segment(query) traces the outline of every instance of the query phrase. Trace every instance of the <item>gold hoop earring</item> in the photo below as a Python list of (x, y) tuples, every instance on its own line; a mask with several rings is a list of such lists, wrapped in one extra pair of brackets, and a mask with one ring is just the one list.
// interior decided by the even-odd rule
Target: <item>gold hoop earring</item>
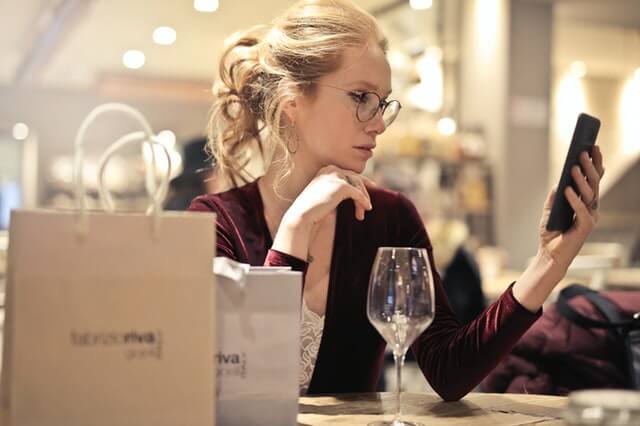
[(286, 145), (286, 147), (290, 154), (294, 154), (298, 151), (299, 145), (299, 137), (297, 131), (294, 130), (295, 145), (295, 149), (293, 149), (290, 147), (290, 143), (291, 139), (288, 139)]

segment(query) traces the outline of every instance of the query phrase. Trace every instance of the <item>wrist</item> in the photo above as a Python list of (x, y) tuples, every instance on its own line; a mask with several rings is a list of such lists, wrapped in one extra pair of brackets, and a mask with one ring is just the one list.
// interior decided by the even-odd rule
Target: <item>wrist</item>
[(306, 234), (310, 233), (312, 227), (312, 223), (305, 218), (304, 215), (293, 214), (289, 209), (283, 216), (280, 224), (280, 228), (284, 228), (293, 232)]
[(308, 259), (309, 246), (311, 227), (305, 221), (298, 217), (292, 217), (285, 214), (277, 230), (273, 243), (272, 248), (279, 251), (301, 259)]
[(532, 312), (538, 311), (554, 288), (565, 275), (566, 269), (559, 266), (551, 256), (547, 252), (540, 250), (533, 258), (512, 289), (514, 298), (524, 307)]
[(541, 248), (540, 248), (528, 266), (534, 268), (540, 274), (549, 281), (555, 281), (556, 284), (566, 275), (568, 266), (559, 262), (547, 251)]

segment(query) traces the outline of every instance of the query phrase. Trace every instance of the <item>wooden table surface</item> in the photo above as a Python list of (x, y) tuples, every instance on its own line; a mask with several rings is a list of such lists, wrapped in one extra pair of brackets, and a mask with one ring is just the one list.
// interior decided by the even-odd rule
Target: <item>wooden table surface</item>
[[(485, 425), (490, 426), (513, 425), (563, 425), (562, 415), (568, 398), (555, 396), (520, 394), (503, 394), (471, 393), (458, 402), (444, 402), (434, 394), (402, 393), (402, 406), (403, 420), (421, 423), (426, 426), (450, 425)], [(298, 426), (332, 425), (365, 425), (375, 421), (392, 420), (395, 407), (395, 397), (393, 393), (371, 393), (367, 394), (350, 394), (310, 397), (301, 397), (299, 403)]]
[[(421, 423), (425, 426), (459, 425), (464, 426), (511, 426), (534, 425), (538, 426), (565, 425), (562, 419), (563, 411), (567, 403), (567, 397), (521, 394), (505, 394), (471, 393), (458, 402), (444, 402), (434, 394), (403, 393), (402, 398), (403, 420)], [(368, 393), (366, 394), (345, 394), (329, 396), (301, 397), (299, 403), (298, 426), (344, 425), (353, 426), (388, 420), (392, 420), (395, 407), (395, 395), (391, 393)], [(0, 409), (0, 424), (6, 424), (5, 412)]]

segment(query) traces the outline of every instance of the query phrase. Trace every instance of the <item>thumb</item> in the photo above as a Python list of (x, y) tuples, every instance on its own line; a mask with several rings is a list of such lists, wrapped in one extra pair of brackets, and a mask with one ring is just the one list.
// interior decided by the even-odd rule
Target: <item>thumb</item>
[(553, 204), (557, 191), (557, 187), (553, 187), (548, 194), (544, 204), (543, 211), (547, 211), (550, 210)]

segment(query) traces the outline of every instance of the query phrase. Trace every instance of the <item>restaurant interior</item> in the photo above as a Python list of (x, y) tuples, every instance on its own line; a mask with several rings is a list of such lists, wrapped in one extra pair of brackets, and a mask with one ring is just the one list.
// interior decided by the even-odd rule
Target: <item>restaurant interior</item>
[[(583, 112), (601, 119), (597, 142), (604, 156), (606, 172), (601, 182), (599, 198), (600, 221), (546, 303), (551, 305), (565, 286), (577, 282), (597, 291), (624, 291), (640, 293), (640, 7), (638, 0), (353, 0), (377, 19), (389, 41), (387, 57), (392, 71), (393, 97), (403, 104), (397, 119), (377, 140), (376, 149), (363, 174), (381, 186), (403, 193), (414, 203), (431, 237), (437, 267), (459, 321), (469, 322), (495, 300), (525, 269), (536, 253), (541, 208), (550, 189), (557, 184), (578, 115)], [(84, 118), (94, 107), (107, 102), (124, 103), (143, 113), (163, 146), (126, 147), (111, 159), (103, 177), (119, 212), (143, 212), (148, 202), (144, 170), (152, 164), (175, 179), (190, 166), (185, 146), (204, 137), (213, 97), (212, 87), (227, 37), (240, 30), (270, 22), (293, 2), (286, 0), (255, 1), (169, 0), (20, 0), (0, 4), (0, 57), (0, 223), (0, 336), (3, 331), (11, 210), (40, 208), (66, 210), (76, 208), (74, 177), (74, 138)], [(111, 116), (96, 124), (87, 135), (83, 171), (89, 209), (102, 209), (98, 175), (101, 155), (117, 138), (138, 128), (125, 119)], [(404, 365), (402, 391), (412, 393), (433, 392), (414, 359)], [(377, 391), (395, 390), (394, 358), (389, 351)], [(231, 185), (215, 173), (206, 191), (223, 192)], [(265, 172), (258, 153), (249, 159), (249, 168), (256, 177)]]

